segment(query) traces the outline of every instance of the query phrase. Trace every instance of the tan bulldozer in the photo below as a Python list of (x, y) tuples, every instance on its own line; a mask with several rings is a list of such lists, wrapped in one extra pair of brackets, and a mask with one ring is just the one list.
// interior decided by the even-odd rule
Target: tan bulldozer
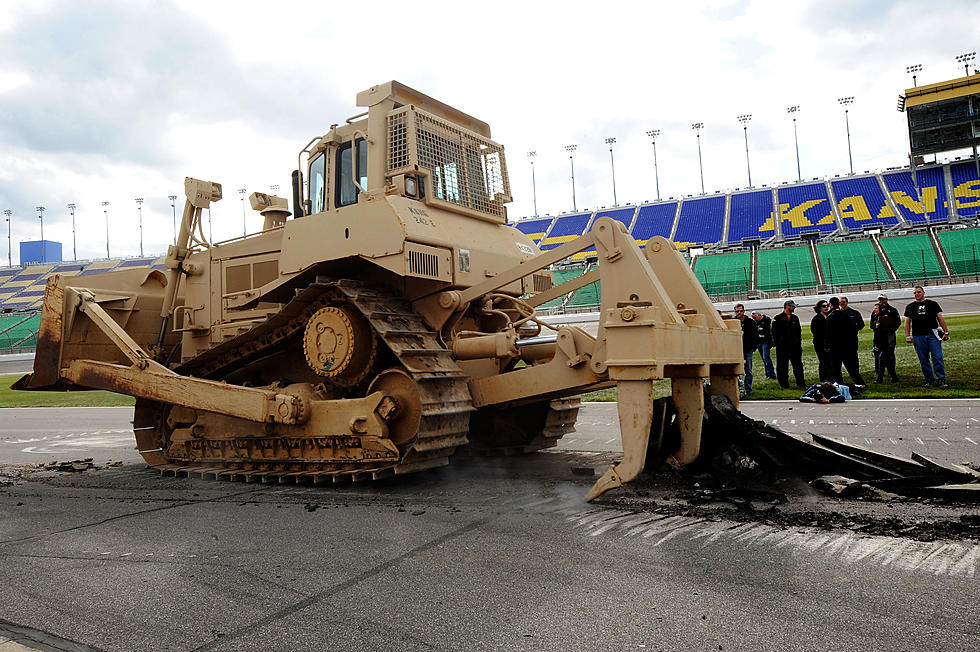
[[(681, 467), (698, 457), (706, 380), (712, 392), (738, 400), (737, 376), (743, 367), (739, 321), (721, 318), (682, 257), (667, 239), (655, 237), (642, 250), (620, 222), (601, 216), (584, 235), (544, 253), (506, 220), (510, 189), (503, 146), (490, 139), (489, 125), (394, 81), (360, 92), (356, 104), (367, 109), (312, 141), (300, 152), (292, 186), (292, 213), (283, 198), (253, 192), (249, 203), (265, 218), (262, 231), (213, 245), (203, 237), (202, 211), (223, 197), (220, 184), (187, 178), (185, 203), (177, 244), (169, 248), (165, 271), (141, 269), (73, 277), (52, 276), (47, 285), (34, 370), (14, 386), (20, 389), (105, 389), (137, 397), (134, 426), (138, 449), (150, 466), (176, 474), (254, 481), (334, 482), (381, 478), (447, 464), (460, 447), (483, 453), (530, 452), (550, 447), (575, 426), (581, 392), (616, 385), (624, 458), (597, 481), (589, 500), (638, 476), (651, 449), (666, 447), (654, 422), (654, 381), (669, 377), (680, 438), (656, 454)], [(602, 287), (597, 335), (575, 327), (549, 324), (534, 308), (596, 280)], [(554, 288), (550, 266), (594, 247), (598, 265), (592, 272)]]

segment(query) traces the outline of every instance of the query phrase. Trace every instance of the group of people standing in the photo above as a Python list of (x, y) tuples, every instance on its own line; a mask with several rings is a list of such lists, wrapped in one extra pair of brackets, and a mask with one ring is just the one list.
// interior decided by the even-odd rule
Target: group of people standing
[[(743, 304), (736, 304), (733, 311), (741, 323), (745, 372), (743, 384), (743, 395), (753, 394), (753, 353), (758, 350), (764, 366), (766, 379), (775, 379), (783, 389), (789, 387), (789, 369), (791, 365), (797, 388), (806, 389), (802, 359), (802, 325), (795, 311), (798, 305), (792, 300), (787, 300), (779, 314), (772, 318), (756, 310), (747, 315)], [(863, 315), (849, 305), (847, 297), (833, 297), (828, 300), (820, 299), (814, 306), (814, 315), (810, 322), (813, 346), (817, 356), (819, 381), (843, 384), (842, 366), (849, 375), (853, 385), (862, 389), (865, 383), (860, 371), (858, 334), (866, 325)], [(927, 386), (947, 387), (941, 342), (949, 339), (949, 331), (938, 303), (926, 298), (923, 287), (915, 286), (913, 294), (915, 299), (907, 305), (904, 313), (906, 342), (914, 345)], [(874, 333), (872, 350), (875, 367), (875, 383), (883, 382), (885, 375), (893, 382), (900, 381), (896, 371), (896, 333), (902, 325), (902, 315), (890, 304), (887, 296), (881, 292), (869, 317), (870, 327)], [(774, 366), (770, 354), (773, 348), (776, 352), (776, 362)]]

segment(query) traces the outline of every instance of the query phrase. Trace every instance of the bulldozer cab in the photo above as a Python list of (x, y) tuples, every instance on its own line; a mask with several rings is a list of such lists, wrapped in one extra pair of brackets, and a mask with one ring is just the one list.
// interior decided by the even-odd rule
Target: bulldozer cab
[(358, 106), (367, 106), (367, 111), (349, 118), (344, 125), (333, 125), (328, 133), (312, 142), (300, 152), (300, 166), (308, 172), (301, 203), (304, 214), (311, 215), (338, 210), (362, 201), (393, 194), (417, 200), (427, 205), (501, 224), (507, 221), (505, 206), (511, 199), (503, 146), (491, 140), (488, 124), (393, 81), (370, 88), (358, 95)]

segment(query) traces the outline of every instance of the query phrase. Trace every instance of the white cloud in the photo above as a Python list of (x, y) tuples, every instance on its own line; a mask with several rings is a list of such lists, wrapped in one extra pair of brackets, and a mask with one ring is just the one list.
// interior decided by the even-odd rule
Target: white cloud
[(616, 193), (620, 203), (655, 199), (652, 148), (644, 132), (661, 129), (657, 147), (661, 193), (665, 197), (700, 192), (697, 145), (690, 123), (701, 120), (706, 190), (746, 186), (745, 144), (738, 114), (753, 114), (748, 132), (753, 184), (772, 184), (797, 177), (792, 125), (785, 107), (797, 104), (801, 166), (805, 178), (847, 172), (847, 142), (839, 96), (856, 96), (849, 114), (856, 170), (901, 165), (908, 144), (903, 116), (894, 110), (895, 100), (909, 82), (903, 67), (923, 63), (922, 83), (959, 75), (952, 57), (980, 41), (975, 2), (946, 0), (931, 3), (834, 0), (789, 3), (764, 0), (673, 3), (498, 2), (487, 6), (438, 1), (419, 6), (390, 1), (365, 3), (350, 12), (332, 3), (206, 2), (93, 2), (6, 3), (0, 6), (0, 54), (6, 63), (0, 81), (0, 207), (14, 210), (13, 241), (38, 237), (34, 206), (46, 204), (45, 232), (70, 244), (71, 228), (65, 204), (78, 203), (79, 256), (105, 255), (103, 201), (109, 201), (112, 253), (138, 254), (135, 197), (144, 196), (144, 250), (161, 253), (172, 236), (169, 194), (181, 195), (184, 175), (222, 181), (226, 198), (213, 209), (215, 238), (236, 235), (241, 227), (239, 187), (263, 191), (276, 182), (286, 191), (298, 151), (308, 140), (358, 111), (355, 93), (392, 77), (491, 123), (494, 137), (506, 145), (515, 200), (508, 210), (513, 218), (533, 212), (528, 150), (534, 150), (539, 212), (571, 210), (570, 169), (563, 146), (575, 142), (576, 197), (579, 208), (612, 204), (612, 182), (606, 137), (615, 136)]

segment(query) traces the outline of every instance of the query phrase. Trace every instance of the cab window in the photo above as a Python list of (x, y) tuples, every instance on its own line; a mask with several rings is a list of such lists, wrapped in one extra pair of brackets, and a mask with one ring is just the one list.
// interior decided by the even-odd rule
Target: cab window
[(309, 197), (311, 204), (311, 214), (321, 213), (325, 207), (324, 203), (325, 197), (325, 154), (321, 153), (310, 165), (309, 180)]
[[(335, 206), (340, 207), (351, 205), (357, 202), (357, 197), (359, 190), (353, 181), (352, 167), (351, 143), (347, 142), (339, 146), (336, 153), (336, 164), (337, 176), (335, 185), (336, 189)], [(356, 171), (359, 185), (366, 188), (367, 184), (367, 145), (364, 139), (358, 139), (355, 144), (356, 148)]]

